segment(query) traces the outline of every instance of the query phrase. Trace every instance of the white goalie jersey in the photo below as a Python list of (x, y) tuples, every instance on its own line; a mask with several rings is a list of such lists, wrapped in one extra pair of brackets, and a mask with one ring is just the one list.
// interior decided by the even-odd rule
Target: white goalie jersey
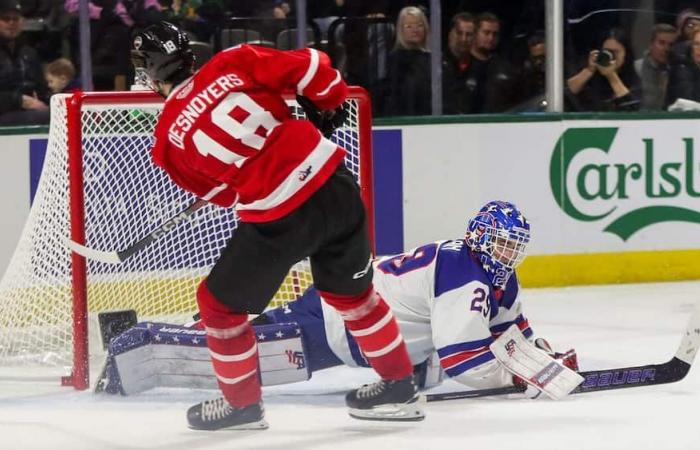
[[(463, 239), (434, 242), (395, 256), (382, 258), (374, 262), (374, 287), (390, 306), (398, 322), (413, 363), (420, 364), (436, 352), (442, 367), (448, 376), (475, 388), (489, 388), (512, 384), (512, 376), (495, 358), (488, 346), (512, 324), (517, 324), (523, 334), (530, 339), (533, 333), (521, 310), (521, 304), (517, 299), (519, 288), (516, 275), (511, 276), (504, 290), (494, 290), (479, 262), (470, 251)], [(346, 365), (355, 366), (342, 319), (336, 311), (322, 302), (326, 334), (331, 349)]]

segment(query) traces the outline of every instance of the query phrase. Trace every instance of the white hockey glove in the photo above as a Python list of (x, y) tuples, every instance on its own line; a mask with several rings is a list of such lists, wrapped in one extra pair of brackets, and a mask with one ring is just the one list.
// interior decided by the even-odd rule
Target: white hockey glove
[[(556, 360), (560, 362), (565, 366), (577, 372), (579, 371), (576, 351), (571, 349), (563, 353), (555, 352), (547, 341), (541, 337), (534, 340), (534, 346), (543, 351)], [(547, 398), (547, 396), (541, 396), (543, 391), (532, 385), (525, 382), (521, 377), (514, 375), (513, 378), (513, 382), (515, 386), (524, 387), (526, 388), (524, 395), (530, 399)]]

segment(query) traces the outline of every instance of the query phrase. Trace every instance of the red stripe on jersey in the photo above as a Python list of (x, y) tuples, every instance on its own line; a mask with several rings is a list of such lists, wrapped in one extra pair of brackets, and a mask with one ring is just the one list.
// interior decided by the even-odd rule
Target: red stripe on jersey
[(518, 323), (517, 322), (518, 327), (522, 333), (525, 329), (529, 328), (529, 323), (527, 319), (526, 319), (522, 321)]
[(471, 359), (485, 353), (489, 351), (489, 347), (483, 347), (476, 350), (470, 351), (464, 351), (448, 356), (444, 357), (440, 359), (441, 365), (446, 369)]

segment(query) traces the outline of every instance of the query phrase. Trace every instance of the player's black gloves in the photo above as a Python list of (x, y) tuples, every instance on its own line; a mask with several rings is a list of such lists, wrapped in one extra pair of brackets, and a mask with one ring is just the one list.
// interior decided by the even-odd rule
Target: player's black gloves
[(327, 111), (321, 110), (310, 100), (306, 97), (297, 94), (296, 98), (298, 103), (303, 109), (308, 120), (312, 122), (321, 132), (326, 138), (330, 138), (335, 130), (341, 127), (345, 122), (348, 116), (348, 106), (345, 102), (338, 107), (333, 111)]

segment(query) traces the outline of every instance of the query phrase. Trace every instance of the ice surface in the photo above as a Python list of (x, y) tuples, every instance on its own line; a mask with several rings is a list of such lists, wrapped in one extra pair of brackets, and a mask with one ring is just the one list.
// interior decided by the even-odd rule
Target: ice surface
[[(674, 384), (577, 395), (561, 401), (496, 398), (434, 402), (426, 405), (427, 420), (416, 423), (366, 422), (349, 418), (343, 403), (343, 391), (375, 378), (368, 369), (335, 368), (314, 375), (309, 382), (265, 389), (265, 402), (270, 429), (263, 431), (195, 432), (186, 428), (185, 410), (193, 403), (218, 395), (213, 391), (192, 391), (180, 389), (162, 389), (131, 397), (100, 396), (58, 387), (54, 378), (23, 382), (18, 372), (0, 378), (0, 449), (334, 449), (469, 449), (508, 450), (547, 449), (700, 449), (700, 369), (693, 367), (685, 379)], [(555, 289), (523, 290), (524, 309), (536, 334), (547, 338), (556, 349), (576, 348), (582, 370), (664, 362), (673, 357), (692, 309), (700, 306), (700, 282), (686, 282)], [(461, 390), (465, 387), (450, 381), (439, 387), (439, 391)]]

